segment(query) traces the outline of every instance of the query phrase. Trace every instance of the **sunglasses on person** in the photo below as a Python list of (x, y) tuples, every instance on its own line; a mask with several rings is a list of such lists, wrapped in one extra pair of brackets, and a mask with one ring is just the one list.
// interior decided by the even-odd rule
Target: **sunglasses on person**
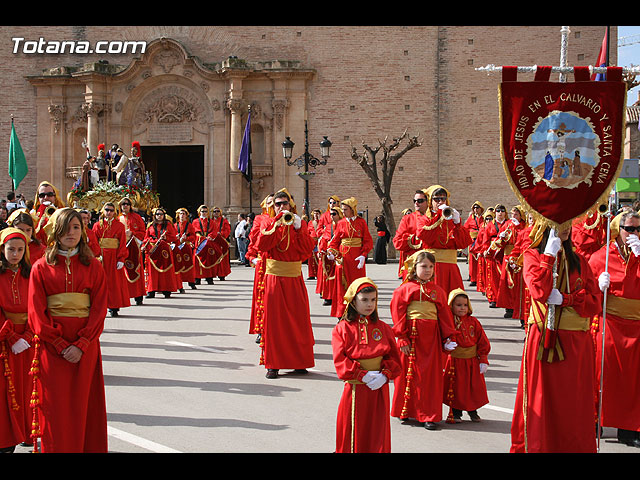
[(44, 193), (39, 193), (38, 196), (40, 198), (50, 197), (54, 197), (55, 196), (55, 192), (42, 192)]
[(104, 211), (107, 212), (113, 212), (116, 210), (112, 208), (104, 208)]
[(447, 198), (448, 197), (433, 197), (433, 199), (432, 200), (439, 203), (442, 202), (446, 202)]
[(414, 203), (418, 203), (421, 204), (427, 201), (426, 199), (422, 198), (414, 198)]
[(495, 209), (496, 214), (497, 213), (502, 212), (506, 212), (506, 209), (498, 208), (499, 209)]
[(122, 202), (121, 206), (131, 206), (131, 203), (125, 203), (127, 202), (123, 203)]
[(164, 212), (159, 212), (155, 213), (155, 216), (163, 216), (165, 215)]
[(635, 232), (640, 233), (640, 226), (621, 226), (619, 227), (629, 233), (633, 233)]

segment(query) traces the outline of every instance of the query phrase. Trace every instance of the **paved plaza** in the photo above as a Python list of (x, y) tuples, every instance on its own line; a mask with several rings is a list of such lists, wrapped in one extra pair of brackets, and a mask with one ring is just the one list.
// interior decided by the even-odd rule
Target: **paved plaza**
[[(336, 322), (315, 292), (315, 281), (307, 280), (315, 340), (315, 365), (306, 376), (283, 370), (277, 379), (265, 379), (265, 368), (259, 365), (259, 346), (248, 332), (254, 269), (235, 264), (228, 278), (165, 298), (145, 299), (145, 305), (123, 309), (119, 318), (107, 318), (101, 340), (107, 400), (110, 452), (135, 453), (332, 453), (335, 445), (335, 419), (343, 384), (336, 376), (331, 354), (331, 332)], [(429, 431), (417, 423), (403, 423), (392, 417), (392, 452), (400, 453), (507, 453), (510, 446), (510, 428), (524, 336), (517, 320), (503, 318), (504, 309), (489, 309), (486, 300), (472, 288), (470, 294), (474, 314), (482, 323), (491, 343), (490, 365), (486, 378), (490, 403), (478, 411), (483, 421), (473, 424), (464, 413), (463, 423), (452, 425), (441, 422), (439, 431)], [(391, 324), (389, 305), (393, 289), (398, 286), (397, 263), (378, 265), (368, 262), (367, 273), (377, 284), (380, 292), (379, 311), (382, 319)], [(617, 443), (614, 429), (605, 428), (599, 447), (602, 453), (640, 451)], [(467, 279), (467, 264), (459, 261), (463, 277)], [(20, 446), (18, 452), (31, 450)], [(294, 304), (301, 299), (289, 298)], [(444, 418), (449, 407), (443, 407)]]

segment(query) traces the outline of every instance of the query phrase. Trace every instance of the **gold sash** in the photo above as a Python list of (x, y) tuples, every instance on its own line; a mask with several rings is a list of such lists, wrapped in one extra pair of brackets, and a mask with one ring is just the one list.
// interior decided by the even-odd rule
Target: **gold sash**
[[(366, 359), (359, 359), (357, 360), (361, 368), (368, 371), (379, 371), (381, 366), (382, 356)], [(348, 383), (353, 384), (363, 384), (363, 382), (356, 380), (349, 380)]]
[(47, 305), (49, 313), (53, 316), (68, 317), (80, 317), (85, 318), (89, 316), (90, 298), (89, 294), (72, 292), (51, 295), (47, 297)]
[[(582, 317), (571, 307), (561, 307), (561, 315), (559, 321), (558, 330), (573, 331), (588, 331), (590, 327), (590, 319), (587, 317)], [(546, 323), (546, 317), (547, 305), (538, 301), (532, 300), (528, 324), (537, 323), (538, 328), (542, 329), (544, 323)], [(538, 309), (534, 308), (533, 302), (538, 303)], [(559, 309), (560, 307), (555, 307)]]
[(270, 258), (266, 259), (266, 267), (265, 274), (277, 276), (288, 277), (296, 277), (300, 276), (302, 271), (301, 262), (299, 261), (282, 261)]
[(509, 255), (512, 251), (514, 247), (514, 245), (506, 245), (504, 249), (504, 255)]
[(356, 238), (343, 238), (341, 241), (341, 245), (352, 247), (360, 247), (362, 244), (362, 238), (358, 237), (354, 237)]
[(478, 235), (479, 232), (476, 230), (470, 230), (469, 232), (470, 236), (472, 239), (476, 239)]
[(457, 264), (457, 249), (433, 249), (429, 248), (427, 250), (434, 254), (435, 258), (436, 258), (436, 262), (444, 263)]
[(10, 320), (15, 324), (25, 324), (27, 321), (28, 317), (28, 313), (26, 312), (8, 312), (3, 310), (4, 316)]
[(105, 237), (100, 239), (99, 242), (101, 248), (113, 249), (117, 249), (119, 246), (119, 239), (115, 238), (109, 238)]
[(477, 355), (477, 344), (469, 347), (463, 347), (457, 346), (454, 350), (450, 352), (451, 357), (464, 359), (475, 358)]
[(634, 320), (640, 320), (640, 299), (632, 299), (621, 297), (617, 297), (612, 295), (608, 295), (606, 309), (607, 314), (611, 314), (625, 319)]
[(416, 319), (437, 319), (437, 308), (434, 302), (427, 301), (414, 301), (410, 302), (407, 308), (407, 318), (411, 320)]

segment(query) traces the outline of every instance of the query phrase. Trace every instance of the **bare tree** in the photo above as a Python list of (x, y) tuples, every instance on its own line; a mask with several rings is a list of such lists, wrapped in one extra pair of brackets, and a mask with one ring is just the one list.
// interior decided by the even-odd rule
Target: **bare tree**
[[(374, 148), (362, 141), (363, 154), (359, 154), (352, 144), (351, 149), (351, 158), (360, 165), (371, 182), (374, 190), (382, 204), (382, 210), (387, 226), (392, 237), (395, 235), (396, 227), (392, 209), (391, 189), (393, 176), (398, 162), (403, 155), (414, 148), (421, 146), (418, 136), (409, 137), (406, 128), (401, 136), (393, 139), (391, 143), (387, 144), (388, 136), (382, 141), (378, 141), (378, 146)], [(390, 242), (389, 247), (390, 258), (395, 258), (395, 250)], [(401, 144), (404, 139), (408, 140), (401, 149)], [(378, 161), (376, 157), (380, 153), (381, 157)]]

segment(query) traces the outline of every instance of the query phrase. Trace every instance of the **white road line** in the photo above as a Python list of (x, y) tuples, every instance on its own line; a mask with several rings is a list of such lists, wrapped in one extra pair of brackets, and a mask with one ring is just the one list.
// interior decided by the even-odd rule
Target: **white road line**
[(214, 348), (197, 346), (195, 345), (181, 342), (173, 341), (172, 341), (165, 342), (170, 345), (187, 347), (196, 349), (213, 353), (226, 353), (225, 351), (216, 349)]
[(505, 413), (512, 414), (514, 413), (513, 409), (509, 409), (501, 407), (499, 407), (491, 405), (486, 405), (481, 408), (485, 409), (489, 409)]
[(149, 440), (137, 436), (117, 429), (108, 425), (107, 431), (108, 435), (131, 444), (135, 445), (155, 453), (183, 453), (173, 449)]

